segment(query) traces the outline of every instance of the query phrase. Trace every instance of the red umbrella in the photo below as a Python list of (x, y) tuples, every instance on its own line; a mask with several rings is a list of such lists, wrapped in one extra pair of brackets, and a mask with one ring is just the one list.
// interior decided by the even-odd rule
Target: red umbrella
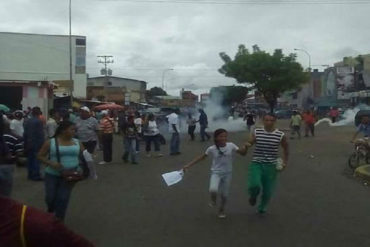
[(107, 103), (109, 104), (105, 104), (99, 105), (94, 107), (94, 110), (124, 110), (125, 108), (126, 107), (113, 103)]

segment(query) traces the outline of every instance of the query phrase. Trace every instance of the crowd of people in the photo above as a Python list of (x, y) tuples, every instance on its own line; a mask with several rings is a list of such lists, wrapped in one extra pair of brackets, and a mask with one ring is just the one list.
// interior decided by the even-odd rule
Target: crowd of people
[[(26, 210), (24, 205), (19, 204), (8, 198), (11, 194), (13, 181), (14, 165), (18, 157), (25, 152), (27, 159), (28, 180), (45, 182), (45, 199), (49, 215), (29, 207), (29, 214), (38, 216), (34, 224), (58, 230), (76, 244), (72, 246), (93, 246), (88, 241), (76, 235), (59, 223), (64, 220), (73, 189), (79, 178), (74, 179), (76, 174), (83, 174), (82, 164), (83, 158), (82, 153), (86, 152), (94, 156), (99, 148), (103, 153), (103, 160), (97, 164), (104, 165), (111, 164), (113, 157), (113, 136), (118, 130), (123, 138), (123, 146), (122, 159), (124, 163), (138, 164), (142, 144), (145, 144), (145, 153), (148, 158), (165, 156), (161, 151), (161, 147), (166, 141), (158, 125), (154, 114), (142, 115), (138, 112), (118, 112), (114, 114), (106, 110), (102, 111), (98, 114), (92, 112), (87, 106), (80, 108), (78, 113), (72, 112), (67, 113), (50, 110), (47, 122), (39, 107), (34, 107), (27, 115), (19, 111), (15, 111), (12, 118), (0, 116), (0, 200), (4, 205), (8, 205), (10, 211), (22, 208)], [(210, 201), (209, 206), (214, 207), (219, 205), (218, 218), (226, 218), (226, 209), (232, 176), (233, 159), (235, 154), (246, 155), (250, 147), (255, 145), (253, 157), (248, 168), (248, 184), (249, 202), (251, 206), (255, 206), (259, 200), (257, 212), (261, 215), (265, 214), (277, 182), (277, 173), (288, 165), (289, 149), (285, 133), (277, 129), (275, 125), (277, 119), (275, 115), (268, 113), (262, 117), (263, 128), (255, 128), (256, 116), (253, 112), (246, 112), (244, 118), (251, 138), (240, 147), (228, 140), (228, 132), (224, 129), (217, 129), (214, 133), (213, 138), (214, 144), (210, 146), (200, 155), (183, 167), (184, 172), (208, 156), (212, 156), (211, 172), (209, 189), (210, 195)], [(301, 114), (294, 110), (290, 122), (292, 137), (296, 136), (301, 137), (301, 124), (305, 125), (305, 136), (315, 136), (314, 125), (317, 119), (314, 112), (308, 110)], [(168, 133), (170, 134), (169, 155), (180, 155), (180, 118), (179, 111), (175, 109), (167, 117)], [(190, 141), (194, 141), (197, 123), (200, 127), (200, 141), (207, 141), (212, 138), (206, 131), (208, 127), (208, 118), (204, 110), (199, 109), (199, 118), (189, 113), (186, 119)], [(363, 121), (359, 131), (368, 130), (369, 117)], [(282, 163), (279, 162), (278, 152), (280, 145), (283, 150)], [(41, 164), (45, 165), (44, 176), (41, 172)], [(8, 219), (5, 214), (0, 214), (0, 219)], [(52, 220), (50, 214), (54, 215), (59, 221)], [(19, 220), (12, 225), (19, 227)], [(6, 241), (11, 241), (9, 236)]]
[[(105, 110), (98, 112), (91, 111), (87, 106), (83, 106), (77, 112), (72, 110), (66, 111), (57, 111), (51, 108), (47, 121), (39, 107), (29, 108), (28, 112), (16, 111), (12, 114), (1, 114), (1, 135), (5, 144), (2, 149), (6, 148), (8, 157), (3, 155), (4, 162), (10, 166), (2, 166), (2, 174), (8, 174), (0, 182), (5, 184), (1, 186), (2, 194), (7, 195), (11, 193), (14, 163), (20, 160), (27, 160), (27, 178), (32, 181), (45, 181), (47, 190), (50, 195), (48, 204), (50, 204), (50, 198), (54, 198), (54, 194), (64, 194), (64, 201), (68, 202), (70, 191), (58, 183), (54, 177), (60, 177), (60, 166), (55, 152), (58, 141), (61, 159), (65, 159), (73, 166), (77, 164), (81, 152), (85, 149), (95, 157), (97, 149), (103, 152), (102, 159), (98, 164), (103, 165), (112, 163), (113, 157), (113, 134), (121, 133), (123, 140), (122, 160), (126, 163), (130, 162), (135, 165), (139, 162), (138, 157), (141, 150), (141, 146), (145, 146), (146, 157), (164, 157), (162, 145), (167, 143), (160, 129), (155, 115), (151, 113), (142, 115), (137, 111), (111, 111)], [(175, 108), (167, 117), (168, 131), (170, 135), (169, 148), (169, 155), (180, 155), (180, 112)], [(207, 114), (200, 108), (198, 120), (190, 113), (187, 120), (189, 138), (195, 141), (195, 130), (198, 122), (200, 126), (200, 141), (210, 140), (210, 136), (206, 131), (208, 124)], [(52, 187), (56, 190), (60, 189), (64, 192), (57, 193), (47, 189)], [(42, 163), (46, 165), (44, 177), (42, 174)], [(63, 218), (64, 213), (57, 213)]]

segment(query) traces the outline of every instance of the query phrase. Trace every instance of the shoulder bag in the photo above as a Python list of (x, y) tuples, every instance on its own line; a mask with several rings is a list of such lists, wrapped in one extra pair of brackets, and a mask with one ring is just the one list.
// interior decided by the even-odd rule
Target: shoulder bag
[[(79, 170), (76, 168), (72, 169), (64, 169), (61, 171), (61, 175), (63, 178), (65, 180), (69, 182), (77, 182), (82, 180), (85, 178), (83, 172)], [(58, 163), (61, 163), (59, 148), (59, 143), (58, 145), (57, 137), (55, 137), (55, 141), (56, 153)]]

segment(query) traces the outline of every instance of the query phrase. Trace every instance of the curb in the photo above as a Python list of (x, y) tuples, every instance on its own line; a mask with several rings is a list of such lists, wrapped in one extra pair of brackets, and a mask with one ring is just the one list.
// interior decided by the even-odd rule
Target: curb
[(354, 173), (354, 176), (362, 178), (370, 182), (370, 165), (364, 165), (362, 166), (361, 166), (357, 168), (356, 169)]

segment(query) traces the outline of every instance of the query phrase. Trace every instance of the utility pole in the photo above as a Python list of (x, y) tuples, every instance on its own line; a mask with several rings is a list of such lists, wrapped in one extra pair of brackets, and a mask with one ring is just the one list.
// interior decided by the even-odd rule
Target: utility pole
[[(114, 63), (113, 56), (107, 55), (99, 55), (101, 56), (96, 56), (99, 58), (98, 63), (104, 64), (104, 71), (105, 81), (105, 85), (108, 85), (108, 69), (107, 65), (111, 63)], [(107, 99), (106, 90), (104, 90), (105, 98), (105, 102)], [(105, 89), (105, 86), (104, 87)]]
[(98, 63), (100, 63), (104, 64), (104, 75), (107, 76), (108, 76), (108, 74), (107, 65), (111, 63), (114, 63), (113, 56), (107, 55), (99, 55), (101, 56), (96, 56), (99, 58)]
[(72, 2), (71, 1), (73, 0), (69, 0), (69, 77), (71, 86), (70, 93), (70, 101), (71, 107), (72, 109), (73, 101), (73, 93), (74, 85), (72, 73), (72, 36), (72, 29), (71, 31), (72, 25), (71, 21), (72, 9), (72, 5), (71, 7)]

